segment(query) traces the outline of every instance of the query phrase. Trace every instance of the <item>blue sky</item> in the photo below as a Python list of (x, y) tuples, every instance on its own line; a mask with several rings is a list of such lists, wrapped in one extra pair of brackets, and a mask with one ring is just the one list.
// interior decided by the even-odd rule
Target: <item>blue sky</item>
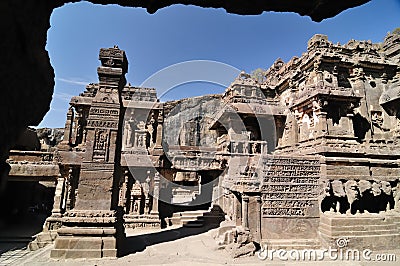
[[(280, 56), (285, 62), (294, 56), (299, 56), (306, 51), (307, 41), (315, 34), (319, 33), (328, 35), (330, 41), (344, 43), (351, 39), (366, 40), (381, 42), (388, 31), (400, 26), (400, 0), (373, 0), (365, 5), (345, 11), (333, 18), (317, 23), (308, 18), (292, 13), (265, 12), (257, 16), (244, 16), (228, 14), (222, 9), (206, 9), (190, 6), (178, 5), (162, 9), (151, 15), (141, 8), (124, 8), (114, 5), (102, 6), (84, 2), (66, 5), (55, 10), (51, 17), (51, 27), (48, 32), (47, 48), (56, 76), (56, 86), (51, 108), (39, 127), (64, 127), (68, 103), (71, 96), (77, 95), (84, 90), (86, 83), (97, 82), (98, 52), (101, 47), (111, 47), (116, 44), (127, 53), (129, 64), (127, 79), (132, 85), (140, 85), (155, 73), (172, 65), (191, 60), (208, 60), (220, 62), (238, 70), (249, 72), (257, 68), (267, 68)], [(237, 73), (233, 71), (225, 71), (219, 85), (208, 82), (197, 82), (176, 87), (163, 96), (162, 100), (174, 99), (205, 94), (222, 92), (225, 83), (234, 78)], [(160, 85), (147, 82), (146, 85)]]

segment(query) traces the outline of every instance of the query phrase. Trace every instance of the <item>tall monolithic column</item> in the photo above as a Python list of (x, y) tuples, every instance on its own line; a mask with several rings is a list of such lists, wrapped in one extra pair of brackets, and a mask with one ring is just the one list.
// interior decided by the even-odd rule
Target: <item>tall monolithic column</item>
[(118, 248), (124, 237), (122, 222), (122, 216), (117, 212), (118, 200), (118, 182), (121, 177), (120, 160), (122, 136), (123, 107), (121, 97), (121, 92), (126, 82), (125, 77), (127, 70), (127, 60), (124, 52), (117, 47), (100, 50), (99, 58), (102, 65), (97, 69), (99, 80), (99, 89), (93, 100), (89, 113), (86, 130), (86, 149), (80, 172), (77, 197), (75, 208), (67, 211), (62, 220), (63, 226), (59, 229), (54, 248), (51, 252), (51, 257), (58, 258), (87, 258), (116, 257)]

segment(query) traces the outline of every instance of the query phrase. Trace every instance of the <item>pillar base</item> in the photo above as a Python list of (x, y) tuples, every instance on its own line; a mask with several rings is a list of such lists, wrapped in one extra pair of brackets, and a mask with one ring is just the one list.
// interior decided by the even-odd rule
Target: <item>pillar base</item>
[(70, 258), (92, 258), (117, 257), (118, 253), (118, 249), (125, 236), (123, 232), (122, 220), (118, 219), (115, 211), (70, 211), (62, 220), (63, 226), (57, 230), (58, 236), (55, 242), (55, 246), (50, 255), (51, 258), (61, 258), (65, 259)]

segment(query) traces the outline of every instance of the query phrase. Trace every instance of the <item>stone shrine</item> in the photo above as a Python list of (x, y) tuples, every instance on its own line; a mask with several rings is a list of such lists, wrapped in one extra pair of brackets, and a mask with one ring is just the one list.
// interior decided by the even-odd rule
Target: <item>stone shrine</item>
[(63, 139), (54, 153), (52, 167), (57, 163), (59, 170), (52, 214), (47, 220), (42, 234), (56, 234), (55, 247), (51, 252), (52, 257), (93, 257), (116, 256), (124, 237), (124, 230), (138, 230), (183, 225), (200, 225), (199, 220), (187, 221), (187, 211), (200, 211), (204, 222), (219, 224), (223, 218), (228, 226), (220, 233), (220, 243), (230, 248), (236, 247), (235, 255), (255, 252), (255, 243), (276, 248), (317, 248), (335, 246), (337, 238), (348, 238), (350, 248), (397, 249), (400, 243), (400, 147), (400, 34), (390, 32), (381, 44), (352, 40), (343, 45), (330, 42), (327, 36), (318, 34), (309, 40), (306, 52), (286, 63), (278, 58), (270, 68), (256, 75), (241, 72), (222, 95), (208, 95), (161, 103), (157, 98), (156, 90), (152, 88), (140, 88), (124, 84), (127, 65), (125, 53), (117, 48), (104, 49), (100, 51), (99, 83), (87, 85), (85, 92), (71, 99)]
[[(97, 70), (99, 81), (98, 90), (88, 110), (85, 125), (79, 119), (75, 135), (76, 140), (82, 143), (85, 147), (80, 167), (79, 176), (78, 193), (70, 196), (67, 191), (71, 189), (66, 186), (66, 197), (73, 197), (74, 207), (63, 213), (61, 221), (62, 225), (57, 231), (58, 236), (55, 242), (55, 246), (51, 253), (51, 257), (57, 258), (96, 257), (116, 257), (119, 243), (123, 239), (122, 218), (118, 213), (118, 184), (121, 174), (120, 166), (122, 129), (121, 121), (123, 116), (121, 98), (121, 91), (126, 82), (125, 75), (127, 68), (127, 61), (124, 51), (116, 47), (100, 50), (99, 58), (102, 64)], [(67, 128), (66, 133), (71, 133)]]

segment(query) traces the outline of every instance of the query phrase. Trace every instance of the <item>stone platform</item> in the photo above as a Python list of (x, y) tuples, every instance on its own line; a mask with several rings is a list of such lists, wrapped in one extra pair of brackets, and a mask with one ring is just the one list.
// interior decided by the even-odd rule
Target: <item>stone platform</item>
[(329, 214), (321, 214), (319, 230), (320, 234), (321, 244), (326, 247), (336, 247), (338, 239), (345, 239), (347, 243), (345, 247), (352, 248), (363, 249), (367, 248), (377, 250), (385, 250), (398, 248), (400, 244), (400, 213), (394, 213), (392, 214), (361, 214), (349, 216), (345, 215)]

